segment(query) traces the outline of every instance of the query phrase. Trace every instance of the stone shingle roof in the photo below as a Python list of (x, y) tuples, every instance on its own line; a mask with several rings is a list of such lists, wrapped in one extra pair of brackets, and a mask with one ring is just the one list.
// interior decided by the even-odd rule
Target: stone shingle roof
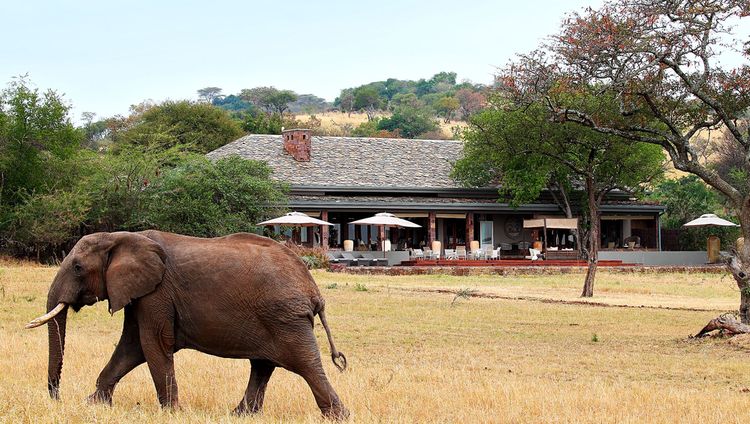
[(248, 135), (211, 152), (207, 155), (211, 160), (236, 154), (244, 158), (266, 161), (273, 170), (275, 178), (297, 186), (358, 187), (367, 188), (460, 188), (461, 186), (449, 177), (453, 163), (458, 159), (462, 149), (462, 142), (449, 140), (421, 140), (343, 137), (313, 136), (311, 160), (307, 162), (297, 162), (284, 149), (281, 135)]

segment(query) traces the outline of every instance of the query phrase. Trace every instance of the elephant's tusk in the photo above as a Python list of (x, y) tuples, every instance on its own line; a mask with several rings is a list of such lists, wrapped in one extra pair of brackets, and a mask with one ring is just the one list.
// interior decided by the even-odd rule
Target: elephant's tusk
[(26, 324), (25, 328), (28, 329), (34, 328), (42, 325), (46, 323), (60, 313), (67, 305), (61, 302), (54, 309), (47, 313), (33, 320)]

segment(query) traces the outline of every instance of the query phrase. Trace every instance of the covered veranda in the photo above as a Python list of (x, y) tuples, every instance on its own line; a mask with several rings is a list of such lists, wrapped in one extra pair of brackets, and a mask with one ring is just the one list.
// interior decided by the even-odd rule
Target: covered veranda
[[(377, 225), (355, 225), (351, 222), (372, 216), (380, 212), (388, 212), (419, 225), (421, 228), (386, 228), (383, 235), (388, 242), (390, 255), (395, 255), (403, 262), (413, 260), (413, 252), (417, 249), (431, 249), (435, 242), (439, 242), (439, 255), (434, 260), (445, 261), (445, 249), (453, 250), (461, 247), (467, 250), (500, 249), (498, 257), (504, 264), (511, 264), (505, 261), (527, 261), (529, 247), (541, 242), (545, 248), (574, 249), (576, 240), (570, 238), (572, 231), (560, 228), (548, 229), (546, 244), (543, 232), (536, 228), (524, 228), (524, 221), (545, 218), (560, 218), (558, 205), (550, 203), (525, 204), (515, 208), (503, 203), (498, 203), (494, 197), (463, 199), (454, 198), (393, 196), (389, 197), (314, 195), (307, 193), (290, 196), (290, 208), (331, 223), (331, 227), (315, 227), (303, 228), (299, 238), (302, 244), (310, 246), (319, 246), (334, 252), (346, 250), (345, 241), (350, 239), (353, 252), (378, 252), (381, 233)], [(663, 208), (657, 206), (607, 205), (603, 210), (603, 222), (609, 216), (615, 217), (621, 222), (625, 219), (651, 220), (652, 235), (645, 237), (648, 241), (658, 240), (659, 214)], [(426, 257), (421, 264), (428, 265), (429, 261)], [(649, 248), (658, 250), (658, 245)]]

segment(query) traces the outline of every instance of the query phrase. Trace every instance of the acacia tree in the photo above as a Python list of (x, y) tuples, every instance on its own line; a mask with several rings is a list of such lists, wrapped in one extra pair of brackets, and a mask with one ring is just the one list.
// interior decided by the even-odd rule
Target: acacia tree
[(460, 105), (459, 101), (453, 96), (444, 96), (437, 101), (434, 106), (438, 115), (442, 117), (445, 123), (449, 123), (456, 111)]
[(241, 90), (239, 97), (244, 100), (248, 101), (259, 107), (264, 109), (269, 113), (277, 113), (282, 116), (285, 111), (289, 109), (289, 104), (297, 100), (297, 94), (290, 90), (279, 90), (274, 87), (257, 87), (250, 89), (245, 89)]
[(343, 89), (339, 97), (335, 100), (334, 104), (340, 106), (342, 112), (346, 112), (348, 117), (350, 117), (352, 112), (354, 109), (354, 98), (353, 89), (349, 88), (350, 89)]
[(211, 87), (206, 87), (196, 90), (200, 100), (207, 103), (212, 104), (215, 99), (219, 99), (223, 98), (222, 92), (223, 90), (219, 87), (209, 86)]
[(365, 111), (369, 122), (374, 119), (376, 111), (382, 106), (382, 103), (379, 94), (375, 88), (371, 86), (363, 86), (354, 90), (353, 94), (354, 98), (354, 109)]
[(455, 97), (459, 102), (459, 110), (461, 117), (461, 119), (466, 120), (473, 114), (478, 112), (486, 106), (486, 98), (481, 92), (468, 88), (462, 88), (456, 92)]
[[(609, 0), (600, 8), (572, 14), (563, 24), (559, 33), (537, 51), (522, 57), (500, 72), (497, 83), (518, 102), (544, 101), (554, 119), (561, 122), (574, 122), (604, 134), (615, 135), (630, 141), (659, 145), (666, 150), (675, 168), (697, 175), (726, 198), (739, 219), (745, 241), (750, 239), (750, 195), (735, 181), (728, 180), (715, 170), (711, 158), (704, 158), (700, 153), (701, 139), (707, 131), (724, 131), (733, 149), (741, 151), (746, 162), (750, 162), (750, 137), (747, 120), (741, 118), (750, 105), (750, 42), (741, 43), (732, 39), (737, 35), (736, 27), (750, 15), (750, 4), (744, 0)], [(726, 262), (741, 292), (740, 315), (743, 323), (750, 323), (750, 242), (746, 244)], [(611, 96), (619, 101), (619, 114), (601, 114), (595, 109), (572, 104), (565, 94), (582, 91)], [(729, 52), (741, 57), (741, 62), (732, 68), (720, 62)]]
[(537, 200), (543, 190), (548, 188), (567, 217), (572, 217), (574, 210), (580, 210), (582, 219), (582, 249), (588, 261), (588, 268), (581, 297), (593, 297), (600, 239), (600, 210), (607, 194), (617, 189), (635, 192), (662, 174), (664, 157), (659, 146), (627, 144), (620, 142), (619, 137), (600, 134), (590, 129), (571, 124), (556, 124), (549, 121), (545, 107), (538, 103), (522, 108), (505, 107), (483, 111), (471, 119), (469, 129), (464, 132), (464, 157), (458, 161), (454, 169), (454, 176), (468, 185), (483, 186), (494, 183), (499, 185), (501, 197), (510, 197), (513, 206)]

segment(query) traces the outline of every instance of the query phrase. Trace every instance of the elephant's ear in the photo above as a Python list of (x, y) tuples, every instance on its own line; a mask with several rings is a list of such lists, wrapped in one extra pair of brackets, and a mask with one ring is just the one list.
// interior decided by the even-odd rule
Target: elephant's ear
[(133, 300), (152, 292), (161, 283), (166, 267), (166, 254), (159, 244), (144, 236), (136, 233), (122, 232), (110, 233), (112, 243), (109, 252), (109, 259), (105, 274), (105, 282), (109, 304), (110, 313), (114, 313), (121, 309)]

